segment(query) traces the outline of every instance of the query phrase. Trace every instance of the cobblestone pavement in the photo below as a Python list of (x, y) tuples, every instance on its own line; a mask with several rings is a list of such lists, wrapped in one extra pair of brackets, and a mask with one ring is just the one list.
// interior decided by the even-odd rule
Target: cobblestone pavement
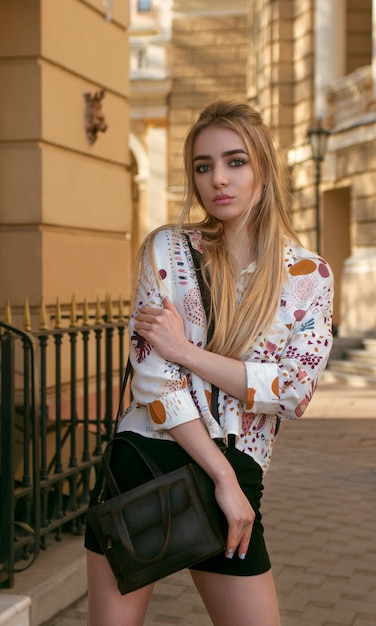
[[(280, 604), (283, 626), (376, 626), (376, 391), (357, 391), (357, 395), (340, 388), (324, 386), (320, 397), (321, 405), (313, 403), (303, 420), (284, 423), (274, 453), (270, 470), (265, 478), (265, 491), (263, 499), (263, 510), (266, 538), (272, 562)], [(207, 626), (211, 624), (187, 572), (182, 572), (157, 583), (145, 626), (193, 625)], [(86, 597), (47, 623), (46, 626), (84, 626), (86, 622)]]

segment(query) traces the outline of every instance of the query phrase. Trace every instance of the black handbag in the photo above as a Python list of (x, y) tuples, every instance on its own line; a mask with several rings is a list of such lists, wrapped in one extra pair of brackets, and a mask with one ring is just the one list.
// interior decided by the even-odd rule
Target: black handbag
[[(108, 444), (103, 455), (102, 468), (107, 487), (112, 497), (88, 510), (88, 518), (114, 574), (121, 594), (128, 593), (217, 554), (225, 550), (226, 534), (226, 521), (214, 497), (214, 482), (194, 461), (164, 475), (150, 457), (130, 440), (115, 437)], [(109, 460), (111, 446), (115, 444), (133, 447), (150, 472), (151, 480), (124, 493), (120, 493), (111, 471)]]
[[(102, 461), (103, 486), (100, 498), (101, 502), (88, 510), (88, 519), (117, 580), (120, 593), (125, 594), (145, 586), (162, 578), (225, 551), (227, 535), (227, 522), (215, 499), (214, 483), (198, 464), (192, 461), (165, 475), (150, 457), (130, 440), (118, 437), (110, 440), (103, 454)], [(132, 447), (150, 472), (151, 480), (124, 493), (120, 492), (111, 469), (110, 460), (112, 448), (115, 444)], [(202, 291), (203, 283), (199, 275), (198, 258), (190, 248)], [(218, 419), (216, 393), (217, 389), (213, 387), (213, 414)], [(122, 398), (130, 372), (129, 361), (120, 394)], [(115, 427), (121, 412), (121, 399)], [(111, 497), (106, 499), (108, 492)]]

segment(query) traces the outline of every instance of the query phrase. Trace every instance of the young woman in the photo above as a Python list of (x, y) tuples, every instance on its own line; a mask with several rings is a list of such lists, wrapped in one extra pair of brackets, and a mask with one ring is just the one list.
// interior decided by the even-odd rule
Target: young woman
[[(170, 471), (177, 462), (172, 451), (178, 443), (214, 480), (216, 498), (229, 523), (226, 552), (197, 565), (189, 571), (215, 626), (279, 626), (280, 620), (271, 567), (264, 541), (260, 510), (263, 473), (267, 470), (281, 419), (301, 417), (309, 402), (327, 362), (331, 344), (332, 275), (325, 261), (301, 246), (288, 218), (284, 171), (269, 132), (256, 111), (245, 103), (217, 101), (205, 108), (188, 133), (183, 151), (188, 195), (179, 225), (161, 228), (148, 237), (143, 247), (135, 304), (129, 326), (131, 344), (130, 353), (134, 369), (132, 403), (118, 426), (118, 436), (133, 438)], [(152, 585), (121, 597), (115, 579), (88, 526), (86, 537), (88, 552), (89, 626), (142, 626), (152, 592)], [(207, 321), (186, 236), (200, 254), (202, 271), (211, 299), (211, 313)], [(114, 460), (114, 471), (121, 481), (131, 461), (118, 454)], [(220, 424), (213, 418), (210, 408), (212, 384), (219, 388), (218, 405)], [(197, 223), (190, 221), (191, 210), (203, 209), (203, 219)], [(207, 346), (207, 327), (213, 320), (215, 332)], [(224, 455), (216, 443), (219, 438), (228, 446)], [(135, 484), (124, 480), (123, 490)]]

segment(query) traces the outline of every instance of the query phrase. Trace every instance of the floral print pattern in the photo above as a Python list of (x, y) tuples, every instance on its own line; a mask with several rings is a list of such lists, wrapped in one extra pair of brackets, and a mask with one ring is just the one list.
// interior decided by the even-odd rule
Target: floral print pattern
[[(281, 293), (280, 308), (274, 322), (266, 336), (258, 338), (243, 359), (246, 374), (248, 391), (245, 403), (219, 390), (218, 402), (219, 425), (210, 412), (211, 386), (194, 373), (161, 358), (153, 348), (134, 331), (134, 313), (129, 324), (131, 361), (134, 369), (132, 384), (133, 401), (119, 424), (119, 430), (130, 430), (153, 438), (172, 439), (168, 429), (194, 419), (203, 419), (211, 437), (226, 440), (229, 434), (236, 434), (236, 447), (252, 457), (262, 468), (264, 472), (268, 469), (273, 448), (281, 423), (285, 418), (295, 419), (302, 416), (310, 401), (326, 365), (332, 343), (331, 320), (332, 311), (333, 283), (331, 270), (324, 260), (287, 239), (285, 249), (286, 280)], [(205, 315), (192, 258), (185, 237), (166, 227), (157, 233), (145, 249), (134, 312), (144, 304), (162, 307), (164, 297), (168, 296), (184, 319), (186, 335), (194, 344), (204, 348), (206, 344)], [(254, 270), (254, 263), (240, 274), (237, 297), (242, 298), (248, 274)], [(189, 231), (192, 246), (201, 253), (201, 232)], [(153, 270), (156, 265), (158, 273), (158, 279)]]

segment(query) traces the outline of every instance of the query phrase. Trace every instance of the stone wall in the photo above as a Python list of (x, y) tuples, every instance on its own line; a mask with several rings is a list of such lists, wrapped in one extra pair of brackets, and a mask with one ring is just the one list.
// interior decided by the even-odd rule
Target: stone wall
[[(11, 301), (13, 311), (22, 306), (26, 295), (33, 311), (43, 299), (48, 308), (59, 297), (61, 303), (70, 302), (73, 292), (81, 300), (86, 296), (91, 303), (107, 294), (129, 296), (130, 233), (131, 229), (131, 204), (128, 141), (128, 93), (127, 2), (115, 3), (112, 21), (107, 21), (102, 0), (19, 0), (0, 3), (0, 286), (2, 299)], [(104, 88), (105, 94), (101, 107), (107, 126), (106, 132), (99, 132), (96, 141), (90, 145), (85, 128), (85, 92), (93, 94)]]
[(172, 86), (169, 105), (168, 146), (168, 172), (169, 216), (170, 220), (175, 220), (181, 209), (183, 193), (182, 150), (185, 135), (188, 128), (202, 108), (214, 99), (221, 98), (238, 98), (245, 99), (247, 82), (248, 30), (247, 12), (243, 14), (216, 16), (181, 16), (173, 20), (171, 48), (170, 53)]

